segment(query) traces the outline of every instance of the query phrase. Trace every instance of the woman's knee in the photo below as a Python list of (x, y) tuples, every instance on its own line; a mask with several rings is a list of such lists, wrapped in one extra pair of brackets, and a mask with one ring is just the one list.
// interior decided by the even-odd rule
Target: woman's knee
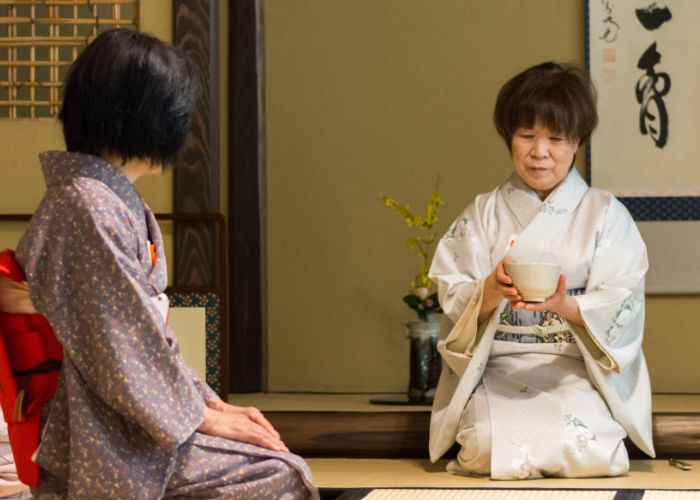
[(266, 461), (266, 466), (268, 466), (270, 471), (270, 476), (274, 478), (281, 492), (292, 494), (289, 498), (305, 498), (307, 494), (307, 490), (301, 472), (296, 468), (286, 461), (278, 458), (271, 458)]

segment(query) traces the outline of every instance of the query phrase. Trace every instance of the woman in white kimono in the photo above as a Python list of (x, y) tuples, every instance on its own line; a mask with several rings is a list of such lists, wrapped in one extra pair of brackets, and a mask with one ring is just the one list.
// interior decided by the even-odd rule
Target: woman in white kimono
[(223, 401), (185, 364), (158, 300), (168, 281), (162, 237), (154, 215), (131, 184), (141, 176), (161, 173), (163, 168), (171, 164), (185, 140), (197, 95), (198, 79), (193, 67), (177, 49), (149, 35), (123, 29), (104, 31), (82, 52), (69, 71), (60, 117), (68, 151), (47, 152), (40, 156), (47, 190), (16, 250), (16, 261), (25, 272), (32, 306), (47, 318), (65, 352), (60, 377), (35, 458), (41, 469), (38, 494), (72, 498), (124, 499), (173, 497), (244, 498), (319, 498), (304, 460), (289, 451), (274, 428), (257, 409), (236, 407)]
[[(575, 68), (547, 62), (522, 72), (505, 84), (498, 95), (494, 116), (496, 127), (511, 152), (514, 172), (505, 184), (476, 198), (456, 220), (439, 243), (429, 274), (436, 283), (445, 318), (438, 347), (444, 364), (433, 407), (430, 434), (430, 456), (435, 462), (456, 442), (461, 446), (456, 460), (449, 462), (448, 471), (472, 475), (489, 475), (494, 479), (607, 476), (626, 475), (630, 464), (623, 440), (627, 435), (643, 451), (653, 457), (649, 377), (641, 348), (644, 319), (644, 278), (648, 266), (645, 246), (629, 213), (611, 193), (587, 186), (573, 166), (576, 149), (587, 140), (597, 123), (595, 90), (586, 75)], [(502, 265), (509, 260), (524, 262), (549, 262), (561, 265), (562, 271), (556, 291), (542, 303), (524, 303)]]

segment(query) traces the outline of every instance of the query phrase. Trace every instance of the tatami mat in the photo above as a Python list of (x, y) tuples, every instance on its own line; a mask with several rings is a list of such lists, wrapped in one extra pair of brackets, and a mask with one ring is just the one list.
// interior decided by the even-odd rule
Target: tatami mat
[(696, 500), (700, 499), (700, 492), (696, 491), (662, 490), (554, 490), (484, 490), (442, 489), (382, 489), (360, 492), (354, 489), (337, 498), (379, 500), (522, 500)]
[(696, 500), (700, 499), (700, 491), (658, 490), (653, 490), (644, 492), (643, 500)]
[(345, 489), (362, 488), (522, 488), (615, 490), (620, 489), (700, 490), (700, 461), (687, 461), (693, 465), (693, 471), (683, 471), (668, 464), (667, 460), (632, 460), (630, 474), (624, 477), (579, 479), (541, 479), (522, 481), (493, 481), (487, 478), (475, 478), (452, 475), (445, 471), (446, 460), (431, 464), (428, 460), (414, 459), (330, 459), (312, 458), (307, 460), (313, 473), (315, 483), (322, 488)]
[(556, 490), (550, 491), (534, 490), (456, 490), (434, 489), (416, 489), (412, 490), (400, 489), (387, 489), (383, 490), (374, 490), (364, 497), (365, 500), (492, 500), (613, 500), (616, 495), (616, 491), (597, 491), (593, 490), (583, 491), (564, 491)]

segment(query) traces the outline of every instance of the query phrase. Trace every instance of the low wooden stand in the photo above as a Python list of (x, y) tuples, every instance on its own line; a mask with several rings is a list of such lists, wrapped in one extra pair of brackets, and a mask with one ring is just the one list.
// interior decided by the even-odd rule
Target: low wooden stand
[[(317, 411), (301, 412), (270, 411), (265, 413), (267, 417), (280, 433), (288, 446), (293, 452), (306, 457), (385, 458), (426, 458), (428, 454), (428, 433), (430, 417), (429, 412), (329, 412)], [(659, 413), (653, 415), (654, 441), (658, 458), (700, 458), (700, 413)], [(626, 444), (631, 458), (646, 458), (643, 453), (627, 439)]]
[[(384, 394), (311, 394), (289, 393), (230, 394), (229, 401), (237, 405), (258, 407), (279, 431), (291, 450), (305, 457), (354, 458), (427, 458), (430, 415), (430, 406), (402, 405), (372, 405), (369, 400), (394, 400), (398, 395)], [(652, 398), (654, 442), (658, 458), (700, 458), (700, 394), (654, 394)], [(632, 458), (647, 458), (628, 439), (627, 447)]]

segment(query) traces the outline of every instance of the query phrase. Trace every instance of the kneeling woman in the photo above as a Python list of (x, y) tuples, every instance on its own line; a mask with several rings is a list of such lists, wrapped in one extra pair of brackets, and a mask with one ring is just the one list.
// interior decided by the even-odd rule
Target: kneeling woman
[[(640, 449), (652, 456), (650, 384), (641, 346), (644, 320), (644, 280), (648, 265), (645, 246), (629, 213), (610, 192), (588, 187), (572, 165), (578, 147), (589, 137), (597, 123), (595, 91), (587, 76), (574, 68), (547, 62), (520, 73), (505, 84), (498, 95), (494, 116), (497, 130), (510, 150), (514, 172), (505, 184), (479, 197), (458, 217), (439, 244), (429, 275), (438, 285), (439, 298), (446, 317), (438, 347), (443, 357), (443, 370), (433, 406), (430, 435), (430, 455), (435, 461), (456, 442), (462, 447), (447, 469), (463, 474), (489, 475), (494, 479), (522, 479), (544, 477), (578, 477), (626, 475), (630, 465), (623, 441), (627, 434)], [(525, 303), (504, 269), (504, 261), (559, 263), (562, 271), (556, 292), (541, 303)]]
[(302, 498), (319, 496), (303, 459), (289, 452), (276, 431), (256, 408), (239, 408), (225, 403), (185, 364), (155, 299), (168, 284), (161, 232), (153, 214), (131, 184), (140, 176), (160, 173), (174, 159), (185, 139), (196, 97), (197, 79), (192, 67), (177, 49), (154, 38), (132, 30), (108, 30), (96, 38), (75, 61), (66, 80), (64, 101), (60, 115), (68, 152), (48, 152), (40, 157), (48, 189), (16, 251), (16, 258), (26, 275), (33, 307), (47, 318), (64, 350), (64, 360), (56, 393), (50, 407), (36, 460), (41, 469), (39, 492), (72, 498), (132, 499), (169, 497)]

